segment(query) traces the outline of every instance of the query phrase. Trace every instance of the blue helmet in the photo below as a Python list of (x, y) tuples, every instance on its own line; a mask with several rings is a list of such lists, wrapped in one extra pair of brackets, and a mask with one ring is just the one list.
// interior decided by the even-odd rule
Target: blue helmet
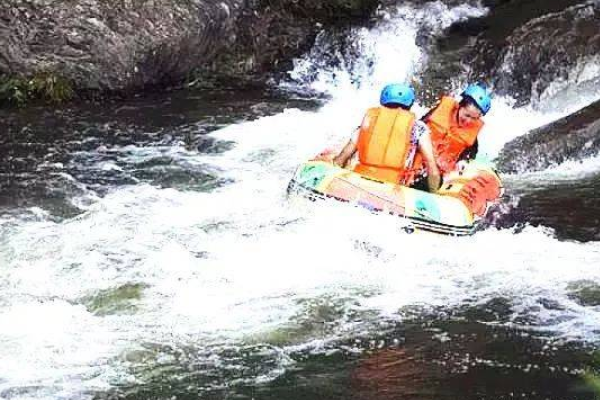
[(487, 114), (491, 107), (491, 98), (486, 89), (485, 85), (480, 83), (474, 83), (476, 84), (471, 84), (465, 89), (461, 95), (464, 99), (466, 97), (472, 100), (477, 107), (479, 108), (483, 115)]
[(380, 100), (380, 104), (384, 106), (393, 105), (400, 105), (409, 108), (412, 106), (415, 100), (415, 94), (414, 90), (410, 85), (403, 83), (398, 83), (394, 84), (389, 84), (384, 87), (381, 93)]

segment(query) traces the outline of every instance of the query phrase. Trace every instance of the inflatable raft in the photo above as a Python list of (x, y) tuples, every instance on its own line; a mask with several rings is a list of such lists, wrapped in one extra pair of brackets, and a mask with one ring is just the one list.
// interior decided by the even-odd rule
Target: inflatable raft
[(404, 218), (406, 222), (405, 231), (421, 230), (458, 236), (471, 235), (491, 204), (498, 200), (502, 193), (501, 180), (491, 166), (475, 161), (468, 162), (458, 171), (454, 171), (444, 176), (442, 187), (434, 194), (400, 185), (372, 180), (350, 170), (339, 167), (331, 163), (331, 153), (324, 153), (298, 167), (287, 188), (288, 195), (298, 195), (313, 200), (329, 198), (363, 207), (371, 211), (391, 214)]

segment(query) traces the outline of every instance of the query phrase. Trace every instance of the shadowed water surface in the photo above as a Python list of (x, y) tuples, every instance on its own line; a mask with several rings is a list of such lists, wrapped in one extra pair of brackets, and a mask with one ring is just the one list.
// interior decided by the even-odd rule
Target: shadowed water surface
[(157, 95), (105, 104), (88, 103), (64, 108), (33, 107), (22, 109), (0, 110), (0, 129), (4, 132), (0, 139), (0, 192), (0, 207), (7, 209), (40, 206), (58, 216), (72, 216), (78, 213), (78, 207), (68, 200), (73, 197), (102, 195), (117, 186), (147, 183), (160, 187), (170, 187), (204, 191), (226, 184), (204, 165), (191, 161), (186, 163), (186, 155), (219, 153), (231, 149), (233, 143), (214, 139), (204, 135), (230, 124), (273, 114), (290, 107), (314, 108), (319, 102), (300, 98), (295, 99), (274, 92), (232, 90), (201, 93), (180, 91), (167, 95)]
[[(166, 350), (174, 356), (158, 376), (148, 376), (149, 371), (139, 370), (145, 384), (117, 388), (109, 393), (96, 393), (95, 399), (112, 398), (134, 400), (151, 398), (168, 399), (174, 396), (179, 399), (370, 399), (512, 399), (516, 398), (539, 399), (593, 399), (596, 395), (588, 382), (596, 366), (593, 356), (593, 347), (581, 347), (532, 331), (525, 331), (497, 325), (511, 308), (506, 299), (499, 298), (483, 306), (453, 310), (439, 310), (434, 314), (423, 315), (420, 310), (400, 324), (379, 322), (379, 334), (372, 333), (346, 341), (326, 343), (318, 351), (296, 350), (287, 351), (267, 343), (243, 346), (228, 353), (224, 350), (219, 354), (222, 362), (236, 364), (236, 369), (198, 361), (204, 355), (194, 352), (194, 348)], [(270, 382), (261, 383), (259, 378), (281, 357), (287, 358), (288, 371)]]
[(595, 174), (567, 179), (557, 179), (556, 178), (532, 175), (520, 177), (512, 176), (506, 178), (504, 183), (507, 189), (505, 204), (515, 201), (513, 205), (504, 210), (505, 214), (501, 214), (494, 223), (499, 227), (508, 227), (527, 224), (552, 228), (559, 239), (564, 240), (595, 241), (600, 240), (600, 175)]

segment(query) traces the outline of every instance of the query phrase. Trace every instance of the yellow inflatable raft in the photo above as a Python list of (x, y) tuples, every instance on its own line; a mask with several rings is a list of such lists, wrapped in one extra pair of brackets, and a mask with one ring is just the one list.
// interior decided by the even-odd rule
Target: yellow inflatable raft
[(299, 195), (312, 200), (329, 198), (363, 207), (374, 212), (388, 213), (406, 218), (406, 231), (422, 230), (458, 236), (470, 235), (474, 232), (477, 223), (485, 214), (491, 204), (498, 200), (502, 193), (501, 180), (491, 166), (471, 160), (459, 171), (454, 171), (444, 176), (442, 187), (436, 194), (399, 185), (373, 180), (347, 169), (340, 168), (332, 163), (327, 152), (299, 166), (287, 187), (288, 195)]

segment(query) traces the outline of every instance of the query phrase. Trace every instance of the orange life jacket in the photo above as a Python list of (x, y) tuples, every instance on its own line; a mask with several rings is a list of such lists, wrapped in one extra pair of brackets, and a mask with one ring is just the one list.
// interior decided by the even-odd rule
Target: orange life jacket
[(456, 166), (459, 155), (474, 143), (482, 127), (483, 129), (483, 121), (479, 120), (473, 122), (470, 126), (464, 127), (458, 127), (458, 102), (451, 97), (444, 96), (438, 105), (429, 116), (425, 122), (431, 131), (431, 140), (437, 164), (443, 174), (453, 170)]
[[(483, 120), (474, 121), (472, 125), (467, 127), (459, 127), (457, 119), (459, 104), (453, 97), (443, 96), (436, 107), (428, 116), (425, 121), (430, 129), (431, 140), (433, 145), (435, 159), (441, 173), (444, 174), (455, 169), (459, 157), (463, 151), (474, 144), (478, 134), (483, 126)], [(415, 161), (415, 168), (422, 168), (422, 160), (419, 156)]]
[(394, 183), (403, 183), (407, 160), (411, 147), (411, 140), (412, 130), (415, 120), (415, 115), (411, 112), (398, 108), (376, 107), (368, 110), (364, 118), (360, 128), (357, 145), (359, 162), (354, 169), (357, 173), (376, 180)]

